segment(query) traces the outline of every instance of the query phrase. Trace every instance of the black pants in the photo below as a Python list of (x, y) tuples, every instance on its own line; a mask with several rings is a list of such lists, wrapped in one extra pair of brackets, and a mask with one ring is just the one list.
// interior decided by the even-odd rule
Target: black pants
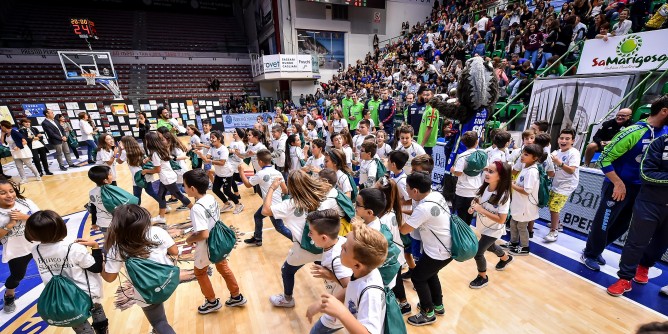
[(451, 262), (453, 258), (449, 258), (445, 260), (437, 260), (430, 258), (425, 252), (413, 270), (411, 279), (417, 292), (422, 310), (428, 312), (432, 311), (434, 309), (434, 305), (443, 305), (442, 290), (438, 274), (440, 270)]
[(455, 213), (465, 222), (469, 225), (471, 225), (473, 215), (468, 213), (468, 209), (471, 207), (471, 203), (475, 197), (462, 197), (455, 194), (452, 204), (453, 208), (453, 213)]
[(26, 273), (27, 267), (29, 263), (32, 258), (32, 254), (27, 254), (27, 255), (9, 260), (8, 263), (10, 274), (7, 278), (5, 282), (5, 288), (9, 290), (14, 289), (18, 286), (20, 282), (24, 277)]
[(240, 175), (237, 171), (237, 173), (234, 173), (233, 176), (232, 189), (239, 199), (241, 198), (241, 195), (239, 193), (238, 185), (237, 182), (242, 182), (241, 177), (240, 179)]
[(164, 185), (161, 181), (159, 185), (158, 196), (159, 208), (164, 210), (167, 206), (165, 196), (168, 192), (180, 201), (185, 206), (191, 205), (191, 201), (180, 192), (178, 188), (176, 182), (168, 185)]
[(633, 217), (630, 228), (621, 256), (618, 274), (619, 278), (629, 280), (635, 276), (635, 272), (638, 264), (648, 268), (653, 267), (656, 261), (661, 258), (668, 247), (668, 205), (637, 200), (633, 209)]
[(604, 182), (602, 188), (600, 204), (593, 221), (591, 229), (588, 236), (584, 253), (585, 257), (594, 259), (598, 257), (608, 245), (616, 240), (624, 234), (628, 229), (633, 212), (633, 207), (641, 185), (630, 184), (626, 184), (626, 197), (621, 201), (613, 201), (612, 196), (614, 185), (610, 182)]
[(497, 239), (493, 237), (486, 235), (481, 235), (478, 245), (478, 251), (474, 257), (477, 267), (478, 272), (487, 272), (487, 262), (483, 254), (487, 251), (492, 252), (500, 258), (504, 256), (505, 252), (500, 246), (495, 243)]
[[(225, 203), (227, 203), (228, 199), (235, 203), (235, 204), (239, 204), (239, 200), (237, 196), (232, 192), (232, 184), (235, 183), (232, 177), (222, 177), (215, 175), (212, 187), (212, 191)], [(221, 192), (221, 186), (224, 189)]]
[(32, 159), (35, 166), (39, 173), (41, 174), (50, 172), (48, 166), (47, 155), (48, 152), (45, 146), (40, 148), (31, 150), (33, 155)]
[(395, 295), (396, 299), (402, 301), (406, 300), (406, 294), (403, 280), (401, 276), (401, 268), (400, 268), (397, 274), (395, 282), (395, 286), (391, 289)]

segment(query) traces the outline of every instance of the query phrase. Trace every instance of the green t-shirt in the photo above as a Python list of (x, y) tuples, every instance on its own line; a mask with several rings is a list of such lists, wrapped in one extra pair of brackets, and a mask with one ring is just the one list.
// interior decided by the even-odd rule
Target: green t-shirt
[(371, 115), (371, 118), (376, 126), (379, 126), (378, 112), (381, 101), (380, 99), (376, 101), (373, 100), (373, 99), (369, 99), (367, 103), (367, 107)]
[(429, 137), (425, 142), (424, 147), (434, 147), (437, 141), (438, 127), (439, 113), (437, 109), (435, 109), (428, 105), (426, 108), (421, 120), (418, 135), (418, 144), (422, 145), (423, 139), (425, 138), (428, 126), (433, 128)]
[(169, 120), (165, 120), (161, 118), (158, 118), (157, 125), (156, 129), (158, 129), (163, 126), (168, 128), (171, 131), (173, 127), (172, 124), (169, 123)]
[(342, 112), (344, 117), (348, 122), (348, 118), (350, 115), (350, 108), (353, 104), (353, 99), (351, 98), (347, 98), (342, 99), (341, 103), (342, 107)]
[(358, 103), (351, 106), (350, 109), (350, 116), (352, 116), (356, 119), (352, 120), (348, 119), (347, 120), (349, 124), (349, 130), (353, 130), (357, 129), (358, 124), (363, 118), (364, 103), (359, 102)]
[(566, 68), (563, 64), (559, 64), (559, 65), (550, 69), (546, 75), (554, 75), (561, 76), (566, 72)]

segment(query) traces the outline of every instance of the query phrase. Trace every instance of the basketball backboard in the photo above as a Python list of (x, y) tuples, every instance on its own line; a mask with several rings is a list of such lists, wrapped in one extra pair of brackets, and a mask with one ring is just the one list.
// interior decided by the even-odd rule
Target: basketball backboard
[(61, 62), (66, 80), (79, 80), (84, 81), (85, 79), (82, 73), (93, 73), (96, 75), (96, 79), (108, 80), (117, 79), (116, 71), (115, 71), (111, 56), (109, 52), (77, 51), (57, 51)]

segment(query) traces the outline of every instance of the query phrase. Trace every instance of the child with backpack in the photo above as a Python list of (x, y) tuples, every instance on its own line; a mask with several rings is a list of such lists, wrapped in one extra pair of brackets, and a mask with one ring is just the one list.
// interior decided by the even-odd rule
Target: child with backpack
[(482, 184), (482, 179), (480, 175), (487, 162), (487, 157), (483, 150), (477, 150), (478, 142), (478, 134), (474, 131), (469, 131), (462, 134), (461, 142), (466, 146), (467, 150), (458, 155), (451, 169), (451, 174), (458, 177), (455, 191), (455, 195), (452, 204), (453, 212), (459, 216), (464, 222), (470, 225), (474, 215), (467, 213), (469, 209), (477, 191)]
[(413, 140), (414, 132), (413, 127), (409, 125), (404, 125), (399, 128), (399, 143), (396, 148), (396, 150), (403, 151), (407, 153), (409, 157), (407, 164), (404, 166), (404, 170), (407, 174), (411, 173), (411, 164), (412, 159), (419, 155), (426, 154), (425, 149)]
[[(348, 285), (352, 276), (353, 272), (350, 268), (346, 267), (341, 264), (341, 253), (342, 247), (347, 239), (339, 235), (340, 225), (339, 213), (333, 209), (327, 209), (309, 213), (306, 219), (309, 225), (311, 237), (315, 246), (322, 248), (323, 252), (320, 261), (321, 265), (315, 264), (311, 267), (311, 273), (316, 278), (323, 278), (327, 293), (335, 296), (343, 293)], [(339, 320), (327, 314), (323, 314), (313, 328), (319, 328), (323, 327), (334, 330), (341, 328), (343, 326)], [(317, 302), (308, 307), (306, 316), (311, 323), (312, 317), (319, 313), (321, 304)], [(311, 333), (315, 333), (312, 329)]]
[(114, 138), (110, 135), (103, 132), (98, 140), (98, 150), (96, 156), (96, 164), (110, 167), (112, 175), (112, 180), (110, 184), (116, 185), (116, 164), (119, 157), (119, 148), (115, 146)]
[(470, 213), (477, 213), (476, 226), (480, 233), (480, 239), (478, 243), (478, 251), (474, 257), (478, 270), (478, 274), (474, 280), (470, 282), (469, 287), (473, 289), (480, 289), (487, 285), (489, 281), (487, 274), (487, 263), (484, 255), (486, 251), (492, 252), (501, 259), (495, 268), (501, 272), (514, 259), (501, 248), (495, 241), (505, 234), (505, 223), (509, 212), (511, 193), (511, 169), (509, 164), (497, 160), (487, 166), (484, 172), (484, 182), (477, 192), (477, 196), (471, 204)]
[(165, 196), (168, 192), (181, 201), (182, 205), (180, 208), (191, 208), (192, 204), (190, 200), (181, 193), (177, 186), (178, 177), (177, 173), (173, 170), (170, 161), (172, 157), (169, 150), (156, 132), (148, 132), (145, 137), (146, 143), (147, 153), (151, 159), (154, 168), (150, 169), (143, 169), (141, 174), (158, 174), (160, 184), (157, 196), (159, 204), (159, 215), (151, 220), (156, 223), (166, 223), (165, 215), (166, 211), (167, 203)]
[[(234, 194), (240, 201), (241, 197), (238, 187), (237, 182), (242, 182), (239, 174), (238, 167), (241, 164), (242, 160), (235, 152), (238, 152), (243, 155), (246, 151), (246, 146), (243, 140), (246, 138), (246, 134), (245, 130), (239, 128), (235, 128), (235, 131), (232, 133), (233, 139), (232, 143), (230, 143), (228, 150), (230, 154), (228, 159), (229, 167), (232, 170), (233, 174), (231, 185)], [(213, 179), (211, 172), (210, 171), (209, 176), (212, 184), (213, 183), (212, 178)], [(210, 146), (211, 141), (209, 135), (208, 141)]]
[[(382, 163), (378, 159), (374, 158), (376, 155), (376, 143), (371, 140), (366, 140), (361, 145), (359, 151), (360, 162), (359, 165), (359, 185), (360, 189), (371, 187), (380, 177), (384, 176), (382, 172), (379, 168)], [(382, 166), (383, 170), (384, 166)]]
[[(111, 284), (118, 276), (124, 264), (130, 276), (130, 262), (139, 260), (151, 264), (153, 269), (157, 265), (161, 268), (169, 268), (171, 273), (175, 273), (165, 279), (162, 273), (154, 272), (154, 276), (160, 276), (161, 279), (157, 282), (149, 277), (144, 280), (138, 280), (132, 281), (134, 288), (134, 298), (155, 331), (160, 334), (175, 334), (174, 330), (169, 323), (166, 316), (163, 302), (152, 304), (146, 301), (146, 291), (155, 291), (171, 295), (178, 284), (178, 270), (170, 256), (177, 256), (179, 252), (178, 247), (167, 231), (157, 226), (152, 226), (149, 212), (143, 208), (132, 204), (118, 207), (115, 211), (113, 221), (109, 228), (109, 234), (105, 242), (105, 247), (108, 251), (102, 277), (107, 282)], [(152, 286), (139, 286), (140, 282), (148, 283)]]
[[(270, 188), (276, 178), (283, 181), (283, 174), (272, 166), (272, 154), (268, 150), (264, 149), (257, 152), (256, 156), (259, 167), (255, 174), (249, 178), (245, 177), (243, 165), (238, 165), (238, 170), (243, 183), (248, 189), (259, 185), (260, 191), (260, 196), (264, 199), (270, 197), (273, 204), (279, 204), (282, 200), (282, 194), (287, 193), (287, 189), (284, 182), (280, 183), (281, 191), (272, 191), (271, 197), (269, 194)], [(252, 237), (244, 240), (244, 243), (257, 246), (262, 246), (263, 220), (265, 217), (262, 213), (262, 206), (260, 206), (253, 216), (255, 224), (254, 233)], [(290, 231), (280, 219), (275, 219), (273, 216), (269, 218), (277, 231), (288, 239), (292, 240), (292, 235)]]
[(352, 138), (352, 148), (355, 156), (355, 160), (354, 164), (359, 164), (361, 160), (360, 152), (364, 141), (366, 136), (370, 135), (369, 128), (370, 128), (370, 124), (369, 120), (363, 119), (358, 124), (357, 134)]
[(489, 165), (495, 161), (507, 162), (509, 157), (508, 146), (511, 140), (511, 134), (505, 131), (498, 131), (492, 139), (493, 146), (486, 150), (487, 156), (488, 154), (487, 165)]
[[(41, 243), (33, 248), (32, 255), (36, 262), (40, 276), (45, 284), (45, 288), (38, 302), (38, 308), (42, 317), (50, 324), (54, 324), (53, 320), (65, 316), (62, 311), (69, 310), (68, 304), (57, 305), (60, 301), (43, 299), (41, 297), (49, 294), (50, 287), (49, 282), (56, 276), (62, 276), (69, 279), (69, 283), (83, 292), (80, 302), (84, 304), (91, 303), (90, 313), (93, 319), (92, 326), (87, 320), (89, 313), (84, 314), (85, 318), (79, 318), (76, 325), (71, 326), (75, 333), (89, 333), (104, 334), (108, 333), (108, 321), (103, 308), (100, 303), (102, 295), (102, 283), (100, 275), (103, 265), (103, 254), (96, 241), (83, 239), (71, 240), (67, 240), (67, 227), (64, 221), (56, 212), (48, 210), (34, 212), (27, 220), (25, 227), (25, 236), (28, 241)], [(61, 312), (43, 312), (43, 310), (52, 310), (61, 309)], [(87, 247), (92, 247), (92, 254), (88, 252)]]
[[(321, 295), (320, 311), (339, 320), (345, 329), (353, 333), (367, 332), (376, 334), (382, 332), (385, 324), (386, 303), (383, 291), (383, 281), (380, 273), (377, 268), (383, 264), (387, 255), (388, 244), (384, 236), (376, 230), (363, 224), (355, 223), (352, 232), (347, 235), (346, 242), (342, 245), (341, 258), (341, 264), (352, 270), (355, 280), (348, 283), (347, 288), (334, 295), (328, 293)], [(326, 327), (319, 320), (311, 330), (310, 334), (327, 333), (333, 333), (332, 329)]]
[(328, 198), (336, 198), (337, 208), (340, 214), (340, 228), (339, 235), (344, 236), (352, 230), (352, 226), (351, 222), (355, 215), (355, 209), (352, 200), (338, 189), (336, 188), (337, 180), (337, 175), (333, 170), (326, 168), (318, 172), (318, 178), (325, 180), (330, 187)]
[[(246, 138), (248, 141), (248, 149), (244, 152), (239, 149), (234, 150), (234, 154), (240, 158), (245, 159), (250, 157), (250, 164), (254, 169), (256, 173), (261, 170), (262, 167), (259, 164), (257, 158), (257, 153), (262, 150), (268, 149), (264, 143), (264, 134), (260, 131), (256, 129), (250, 129), (246, 134)], [(243, 171), (239, 173), (243, 175)]]
[[(408, 219), (408, 212), (412, 212), (413, 206), (410, 198), (406, 189), (406, 182), (407, 174), (402, 170), (408, 160), (408, 156), (407, 152), (395, 150), (395, 151), (390, 152), (388, 160), (388, 170), (390, 171), (392, 180), (396, 183), (402, 205), (401, 209), (402, 213), (402, 218), (404, 222)], [(410, 280), (411, 274), (416, 265), (412, 252), (414, 245), (419, 244), (419, 240), (415, 240), (412, 236), (407, 235), (410, 241), (410, 245), (405, 245), (404, 252), (404, 258), (408, 267), (407, 272), (401, 275), (404, 280)], [(416, 250), (419, 254), (419, 245)]]
[(555, 174), (552, 180), (552, 188), (550, 192), (548, 205), (550, 210), (551, 220), (550, 232), (543, 238), (547, 242), (553, 242), (557, 240), (560, 223), (559, 218), (559, 214), (572, 192), (576, 190), (579, 182), (579, 167), (581, 159), (581, 155), (579, 151), (573, 147), (575, 135), (575, 130), (569, 128), (561, 129), (558, 141), (559, 149), (554, 151), (550, 156), (555, 168)]
[(25, 223), (32, 213), (40, 210), (34, 202), (24, 197), (16, 184), (6, 178), (0, 177), (0, 193), (4, 197), (0, 204), (0, 241), (3, 247), (2, 256), (2, 262), (7, 264), (9, 269), (9, 275), (6, 279), (4, 285), (5, 289), (3, 310), (7, 315), (16, 311), (15, 298), (15, 291), (24, 277), (29, 263), (32, 258), (31, 251), (34, 244), (29, 241), (25, 238)]
[(357, 188), (352, 179), (352, 171), (345, 161), (345, 155), (341, 150), (335, 149), (324, 152), (325, 158), (325, 167), (334, 171), (337, 177), (336, 188), (347, 196), (353, 200), (357, 194)]
[(88, 174), (89, 179), (97, 185), (89, 191), (89, 198), (88, 209), (91, 214), (91, 229), (98, 230), (103, 233), (105, 240), (108, 234), (108, 229), (112, 220), (112, 213), (107, 210), (103, 203), (102, 196), (102, 187), (106, 185), (113, 185), (113, 174), (111, 169), (109, 166), (101, 165), (90, 167)]
[(431, 190), (432, 181), (430, 175), (424, 172), (414, 172), (407, 177), (407, 190), (412, 200), (417, 203), (411, 215), (399, 230), (403, 234), (408, 234), (414, 230), (418, 230), (424, 252), (412, 272), (411, 279), (416, 290), (420, 301), (418, 305), (419, 313), (408, 318), (408, 323), (414, 326), (421, 326), (431, 324), (436, 321), (435, 314), (444, 315), (444, 311), (441, 283), (438, 277), (438, 272), (452, 261), (451, 251), (452, 245), (452, 239), (450, 233), (450, 213), (445, 200), (441, 194)]
[[(162, 135), (166, 140), (173, 160), (179, 167), (173, 167), (174, 172), (177, 174), (177, 179), (176, 183), (177, 187), (182, 193), (184, 192), (183, 185), (183, 175), (186, 171), (186, 161), (188, 157), (186, 153), (188, 149), (176, 136), (176, 135), (170, 132), (168, 132)], [(176, 211), (185, 211), (190, 208), (186, 205), (182, 205), (178, 207), (177, 206)], [(173, 202), (176, 202), (176, 196), (174, 196)]]
[(302, 168), (305, 154), (301, 146), (301, 142), (300, 138), (298, 134), (292, 134), (286, 139), (285, 150), (285, 159), (284, 163), (286, 175), (291, 172)]
[[(190, 147), (183, 151), (188, 152), (201, 149), (205, 147), (202, 145), (201, 134), (195, 125), (188, 125), (186, 129), (187, 136), (190, 136), (189, 141)], [(202, 162), (200, 161), (194, 168), (202, 168)]]
[(137, 173), (141, 173), (142, 167), (148, 161), (142, 148), (133, 136), (122, 136), (120, 145), (122, 150), (119, 159), (122, 162), (127, 162), (132, 180), (133, 186), (133, 195), (138, 198), (138, 205), (141, 205), (141, 200), (142, 190), (146, 190), (147, 194), (157, 201), (158, 201), (157, 196), (151, 184), (154, 179), (150, 176), (144, 176), (144, 178), (146, 185), (143, 187), (137, 185), (136, 177)]
[(196, 150), (197, 155), (201, 157), (204, 162), (212, 165), (214, 172), (214, 180), (212, 190), (216, 196), (222, 200), (224, 204), (223, 208), (219, 210), (220, 213), (229, 211), (234, 209), (234, 214), (239, 214), (244, 208), (238, 197), (232, 192), (232, 184), (236, 182), (233, 179), (233, 168), (238, 168), (238, 166), (234, 166), (230, 159), (228, 148), (223, 144), (224, 138), (222, 134), (218, 131), (213, 131), (210, 136), (211, 145), (206, 156), (201, 151)]
[(542, 147), (537, 144), (531, 144), (524, 147), (520, 161), (524, 166), (517, 179), (512, 185), (513, 193), (510, 208), (512, 215), (510, 226), (510, 239), (508, 246), (511, 254), (516, 255), (528, 255), (530, 251), (529, 244), (529, 233), (528, 226), (529, 222), (539, 218), (538, 204), (540, 183), (539, 172), (537, 165), (543, 162), (546, 157)]
[[(216, 295), (211, 283), (207, 272), (210, 265), (208, 243), (209, 234), (217, 222), (220, 215), (220, 209), (216, 200), (213, 196), (206, 193), (208, 188), (209, 181), (206, 172), (201, 169), (194, 169), (184, 173), (184, 185), (187, 195), (195, 199), (195, 203), (190, 212), (190, 216), (193, 227), (193, 233), (186, 239), (186, 243), (195, 245), (194, 268), (194, 274), (198, 282), (201, 291), (205, 298), (204, 304), (198, 307), (198, 312), (203, 315), (220, 309), (222, 305)], [(225, 306), (232, 307), (245, 305), (247, 301), (240, 292), (239, 286), (226, 258), (214, 264), (218, 272), (224, 279), (231, 296), (225, 303)], [(217, 144), (214, 138), (213, 145)]]

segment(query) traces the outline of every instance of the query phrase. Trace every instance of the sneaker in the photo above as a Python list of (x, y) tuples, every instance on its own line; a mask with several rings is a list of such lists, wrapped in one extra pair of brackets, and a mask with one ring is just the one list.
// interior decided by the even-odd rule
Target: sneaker
[(644, 266), (638, 265), (635, 276), (632, 280), (640, 284), (644, 284), (648, 283), (649, 278), (648, 277), (649, 268)]
[(28, 182), (27, 178), (21, 178), (19, 184), (23, 184), (28, 183)]
[(557, 229), (558, 232), (563, 232), (563, 225), (560, 223), (559, 222)]
[(45, 171), (45, 175), (51, 176), (49, 175), (55, 175), (53, 173), (49, 171)]
[(601, 254), (597, 256), (596, 260), (599, 265), (606, 265), (606, 261), (605, 260), (602, 256), (602, 254)]
[(174, 198), (171, 198), (166, 201), (168, 204), (172, 204), (178, 202), (178, 199)]
[(156, 224), (166, 224), (166, 222), (167, 222), (165, 218), (160, 216), (156, 216), (156, 217), (151, 218), (151, 223)]
[(512, 255), (508, 255), (508, 260), (500, 260), (495, 267), (495, 268), (497, 271), (501, 271), (505, 270), (505, 267), (512, 262), (514, 258), (513, 257)]
[(624, 293), (632, 290), (632, 284), (630, 280), (620, 279), (618, 279), (618, 280), (607, 288), (607, 292), (612, 296), (618, 297), (622, 295)]
[(408, 315), (411, 313), (412, 309), (410, 303), (406, 302), (402, 303), (400, 305), (402, 315)]
[(489, 280), (488, 277), (486, 277), (484, 278), (478, 275), (474, 280), (470, 282), (469, 287), (472, 289), (480, 289), (488, 285)]
[(283, 294), (280, 294), (276, 295), (270, 296), (270, 301), (272, 305), (276, 307), (291, 308), (295, 307), (295, 303), (294, 298), (289, 301), (287, 300)]
[(247, 299), (241, 294), (240, 294), (236, 297), (231, 297), (225, 302), (225, 306), (230, 307), (237, 307), (242, 306), (247, 303)]
[(42, 180), (41, 176), (39, 176), (35, 178), (37, 182), (38, 181), (42, 181)]
[(166, 206), (166, 213), (170, 213), (172, 210), (173, 209), (169, 206)]
[(595, 271), (600, 271), (600, 266), (596, 259), (588, 258), (587, 256), (586, 258), (584, 254), (582, 255), (581, 256), (581, 260), (588, 269)]
[(518, 256), (525, 256), (530, 254), (530, 248), (528, 247), (517, 246), (514, 248), (512, 248), (508, 251), (512, 254)]
[(254, 244), (256, 246), (262, 246), (262, 240), (260, 239), (256, 239), (253, 235), (253, 237), (244, 240), (244, 243), (249, 244)]
[(205, 314), (213, 312), (219, 310), (222, 306), (222, 304), (220, 303), (218, 298), (216, 298), (214, 302), (211, 302), (205, 299), (205, 303), (202, 305), (198, 307), (198, 312), (201, 314)]
[(66, 167), (62, 165), (59, 166), (59, 167), (61, 171), (67, 171), (67, 167)]
[(3, 312), (9, 314), (15, 312), (16, 308), (15, 301), (15, 296), (12, 296), (10, 297), (6, 295), (4, 297), (4, 301)]
[(422, 326), (431, 324), (436, 322), (436, 318), (434, 314), (432, 312), (431, 316), (425, 313), (421, 312), (417, 314), (412, 316), (407, 319), (408, 324), (415, 326)]
[(557, 241), (558, 235), (558, 231), (554, 230), (555, 231), (551, 231), (544, 237), (544, 241), (547, 242), (553, 242)]
[[(444, 306), (442, 305), (435, 305), (434, 307), (434, 311), (435, 315), (443, 316), (445, 313)], [(418, 311), (421, 311), (420, 304), (418, 301), (417, 307)]]
[(244, 208), (244, 205), (240, 203), (234, 208), (234, 210), (233, 214), (238, 214), (242, 212)]
[(225, 205), (220, 209), (221, 214), (222, 213), (232, 210), (233, 208), (234, 210), (234, 205), (233, 205), (230, 203), (229, 203)]
[(177, 213), (179, 211), (186, 211), (190, 209), (187, 206), (183, 205), (182, 205), (176, 208)]
[(509, 242), (504, 243), (506, 244), (501, 244), (500, 247), (510, 249), (517, 248), (515, 247), (519, 246), (519, 242), (515, 243)]
[(403, 280), (410, 281), (412, 276), (412, 269), (409, 268), (406, 272), (401, 274), (402, 281)]

